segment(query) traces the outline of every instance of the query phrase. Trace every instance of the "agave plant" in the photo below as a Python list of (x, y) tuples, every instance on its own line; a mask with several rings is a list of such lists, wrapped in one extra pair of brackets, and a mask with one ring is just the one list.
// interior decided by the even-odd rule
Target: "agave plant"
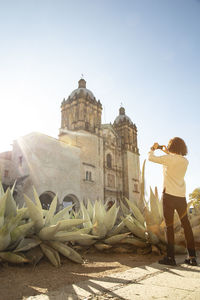
[(106, 250), (112, 248), (112, 246), (118, 243), (129, 235), (130, 233), (125, 232), (122, 233), (124, 226), (123, 222), (117, 223), (117, 218), (119, 209), (115, 202), (110, 209), (107, 209), (107, 204), (108, 203), (104, 204), (100, 201), (95, 200), (94, 207), (88, 199), (87, 206), (82, 203), (80, 205), (80, 214), (86, 221), (83, 225), (82, 232), (83, 232), (93, 237), (93, 239), (87, 240), (79, 240), (78, 243), (79, 245), (88, 246), (92, 245), (99, 250)]
[[(151, 245), (152, 249), (158, 248), (162, 253), (165, 248), (166, 243), (165, 230), (165, 224), (163, 216), (163, 211), (162, 202), (158, 196), (157, 188), (155, 188), (155, 194), (150, 187), (150, 198), (148, 202), (145, 199), (144, 186), (144, 179), (145, 163), (144, 161), (143, 168), (141, 184), (141, 196), (138, 204), (132, 202), (127, 199), (125, 199), (127, 206), (121, 203), (121, 207), (125, 217), (123, 221), (128, 229), (134, 234), (137, 239), (144, 241), (146, 241), (146, 243)], [(190, 193), (190, 200), (191, 200), (188, 204), (188, 212), (191, 205), (193, 204), (194, 208), (191, 213), (188, 213), (194, 236), (196, 242), (200, 242), (200, 216), (199, 193), (200, 189), (195, 189), (191, 195)], [(174, 219), (175, 241), (175, 253), (183, 253), (186, 251), (185, 244), (185, 239), (183, 230), (177, 213), (175, 211)]]
[(0, 181), (0, 258), (14, 263), (23, 263), (29, 261), (25, 257), (13, 253), (14, 250), (21, 241), (27, 234), (32, 229), (34, 222), (30, 221), (26, 222), (25, 218), (27, 218), (27, 208), (23, 208), (19, 209), (17, 208), (16, 203), (13, 197), (14, 185), (12, 189), (8, 188), (5, 193)]
[(38, 195), (34, 187), (33, 189), (35, 202), (32, 201), (28, 196), (24, 195), (26, 205), (28, 210), (29, 216), (33, 223), (34, 233), (30, 238), (24, 237), (18, 245), (14, 251), (15, 252), (22, 252), (27, 251), (39, 245), (40, 248), (43, 253), (49, 260), (54, 266), (60, 266), (60, 258), (59, 253), (63, 255), (73, 261), (79, 263), (83, 263), (82, 257), (74, 250), (65, 243), (65, 242), (81, 240), (90, 240), (94, 238), (93, 236), (86, 234), (75, 227), (86, 222), (82, 219), (70, 218), (69, 210), (71, 207), (66, 208), (57, 213), (56, 214), (57, 200), (57, 196), (55, 196), (52, 202), (48, 211), (42, 209), (42, 206)]

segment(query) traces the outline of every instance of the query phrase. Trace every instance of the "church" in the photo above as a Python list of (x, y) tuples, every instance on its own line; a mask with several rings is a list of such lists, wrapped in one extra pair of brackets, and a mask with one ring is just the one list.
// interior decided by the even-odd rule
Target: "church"
[(78, 88), (73, 91), (66, 99), (64, 98), (61, 104), (61, 127), (59, 131), (58, 139), (49, 136), (38, 132), (33, 132), (14, 141), (12, 151), (0, 153), (0, 166), (1, 176), (4, 187), (10, 186), (16, 181), (15, 192), (14, 196), (19, 206), (23, 206), (23, 193), (27, 194), (33, 200), (33, 192), (32, 185), (36, 188), (42, 204), (44, 208), (48, 208), (54, 196), (58, 195), (58, 210), (73, 203), (77, 209), (80, 202), (89, 199), (92, 201), (98, 200), (105, 201), (119, 201), (124, 196), (134, 202), (138, 201), (140, 189), (139, 183), (140, 177), (139, 151), (137, 143), (137, 127), (126, 114), (124, 107), (120, 107), (119, 114), (115, 119), (113, 124), (102, 124), (102, 104), (86, 86), (86, 82), (83, 78), (78, 81)]

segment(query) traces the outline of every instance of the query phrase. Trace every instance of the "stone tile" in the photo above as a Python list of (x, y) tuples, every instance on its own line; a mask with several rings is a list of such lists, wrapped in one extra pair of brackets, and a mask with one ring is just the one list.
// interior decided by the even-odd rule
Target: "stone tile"
[(162, 300), (171, 299), (176, 300), (185, 299), (187, 295), (188, 296), (190, 295), (190, 291), (171, 288), (165, 287), (160, 287), (153, 285), (135, 284), (131, 284), (131, 285), (115, 290), (115, 295), (120, 299), (133, 300), (153, 300), (157, 299)]
[(120, 273), (116, 273), (111, 275), (112, 278), (116, 278), (129, 281), (134, 280), (138, 279), (136, 278), (144, 277), (148, 275), (153, 274), (160, 273), (164, 267), (156, 263), (153, 264), (149, 266), (144, 266), (130, 269), (126, 271)]
[(142, 280), (142, 284), (150, 286), (150, 285), (154, 285), (158, 287), (162, 287), (177, 288), (177, 287), (184, 290), (188, 290), (192, 291), (197, 290), (200, 288), (200, 282), (199, 278), (191, 278), (190, 274), (188, 274), (189, 278), (183, 276), (183, 274), (180, 269), (178, 274), (176, 269), (171, 269), (155, 276)]
[(199, 300), (200, 298), (200, 291), (196, 291), (192, 292), (185, 298), (183, 299), (186, 300)]

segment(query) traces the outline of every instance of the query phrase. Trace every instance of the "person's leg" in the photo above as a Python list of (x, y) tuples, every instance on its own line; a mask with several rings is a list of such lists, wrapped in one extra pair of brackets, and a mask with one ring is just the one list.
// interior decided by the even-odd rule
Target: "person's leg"
[(171, 265), (173, 266), (177, 264), (176, 263), (174, 257), (174, 231), (173, 227), (174, 213), (173, 201), (172, 200), (171, 195), (163, 193), (163, 213), (165, 221), (166, 227), (167, 248), (167, 256), (160, 260), (159, 261), (160, 264)]
[(172, 196), (164, 193), (163, 196), (163, 213), (166, 226), (166, 230), (167, 246), (167, 256), (169, 257), (174, 258), (174, 230), (173, 226), (174, 220), (174, 208)]
[(191, 226), (188, 218), (187, 211), (187, 203), (185, 198), (181, 198), (176, 200), (176, 209), (178, 213), (184, 232), (189, 257), (187, 263), (190, 263), (190, 259), (194, 264), (196, 264), (195, 259), (193, 261), (192, 259), (196, 257), (195, 245), (194, 238)]

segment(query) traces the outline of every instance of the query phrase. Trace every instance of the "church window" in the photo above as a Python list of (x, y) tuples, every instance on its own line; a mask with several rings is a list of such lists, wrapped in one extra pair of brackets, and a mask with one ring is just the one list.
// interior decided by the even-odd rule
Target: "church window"
[(112, 158), (111, 154), (107, 154), (106, 160), (107, 162), (107, 166), (108, 168), (112, 168)]
[(114, 188), (115, 186), (115, 176), (111, 174), (108, 174), (107, 177), (107, 181), (108, 187)]
[(138, 184), (134, 184), (134, 192), (139, 192), (138, 189)]
[(86, 173), (85, 180), (88, 181), (92, 181), (92, 172), (90, 171), (86, 171)]

